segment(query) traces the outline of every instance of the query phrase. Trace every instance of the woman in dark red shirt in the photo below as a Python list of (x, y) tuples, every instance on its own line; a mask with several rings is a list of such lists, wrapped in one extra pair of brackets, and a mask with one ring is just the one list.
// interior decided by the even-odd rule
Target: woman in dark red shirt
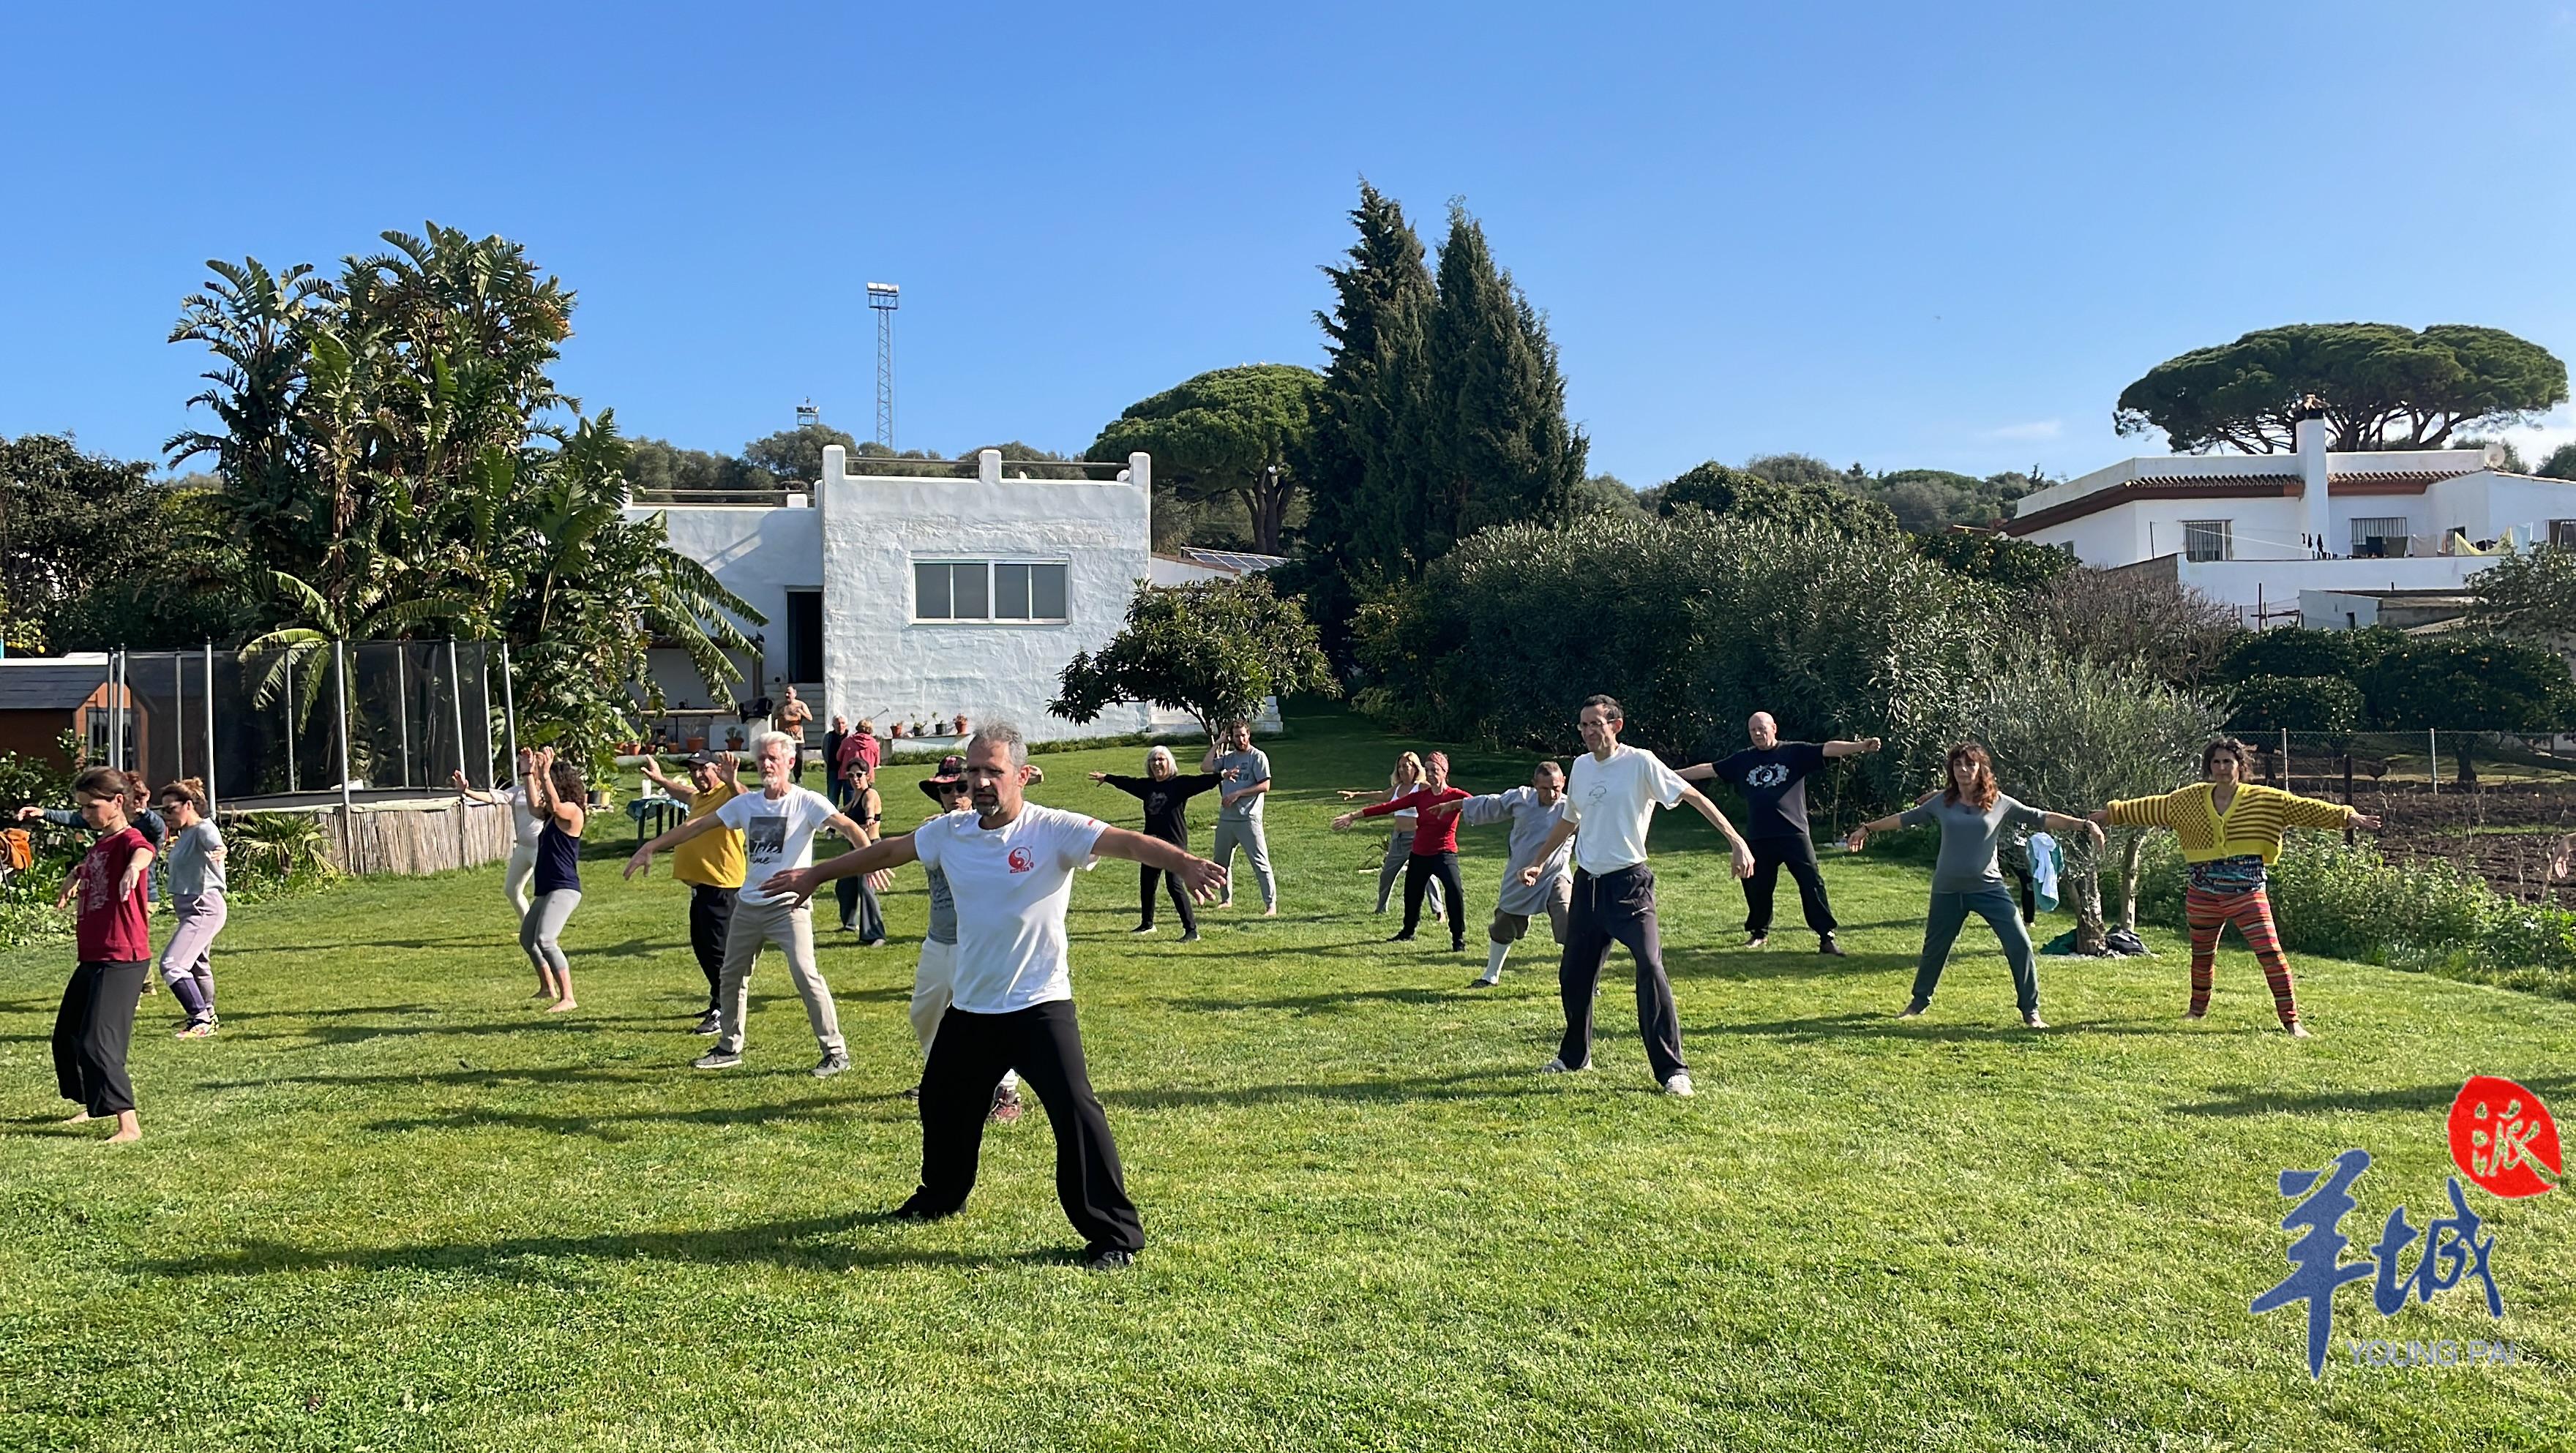
[(1448, 786), (1448, 759), (1436, 750), (1425, 759), (1426, 782), (1413, 792), (1339, 816), (1332, 821), (1335, 831), (1346, 831), (1361, 817), (1380, 817), (1411, 809), (1417, 817), (1406, 873), (1406, 911), (1403, 929), (1389, 941), (1411, 942), (1418, 925), (1426, 886), (1436, 877), (1445, 892), (1453, 952), (1463, 952), (1467, 913), (1457, 861), (1456, 836), (1461, 804), (1473, 794)]
[(84, 821), (101, 835), (66, 880), (57, 908), (77, 904), (77, 966), (64, 995), (51, 1041), (60, 1094), (82, 1106), (70, 1123), (114, 1116), (118, 1126), (108, 1142), (121, 1143), (139, 1140), (139, 1123), (126, 1063), (135, 1014), (151, 957), (145, 894), (146, 872), (155, 855), (144, 835), (127, 820), (128, 775), (114, 769), (94, 768), (82, 773), (75, 785), (75, 799)]

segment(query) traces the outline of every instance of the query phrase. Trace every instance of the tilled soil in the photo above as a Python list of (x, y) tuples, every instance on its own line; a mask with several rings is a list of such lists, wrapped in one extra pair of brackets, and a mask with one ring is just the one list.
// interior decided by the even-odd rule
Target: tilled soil
[[(2474, 870), (2498, 891), (2525, 901), (2551, 900), (2576, 905), (2576, 784), (2501, 782), (2463, 786), (2446, 783), (2437, 793), (2421, 781), (2372, 783), (2358, 776), (2350, 800), (2354, 805), (2385, 820), (2378, 843), (2386, 856), (2405, 861), (2443, 860)], [(2294, 777), (2292, 790), (2333, 801), (2346, 800), (2342, 779)]]

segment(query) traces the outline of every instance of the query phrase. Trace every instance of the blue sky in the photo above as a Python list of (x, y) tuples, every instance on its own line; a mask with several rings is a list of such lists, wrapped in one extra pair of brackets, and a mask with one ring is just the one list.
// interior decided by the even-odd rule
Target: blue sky
[[(2119, 5), (852, 6), (16, 7), (0, 25), (0, 433), (73, 430), (88, 447), (145, 457), (183, 424), (203, 354), (162, 340), (207, 257), (329, 262), (425, 220), (518, 238), (581, 297), (558, 380), (634, 432), (725, 451), (789, 423), (801, 399), (864, 438), (874, 418), (869, 278), (901, 283), (897, 443), (945, 451), (1006, 437), (1077, 450), (1126, 404), (1203, 369), (1251, 361), (1321, 362), (1315, 310), (1361, 174), (1400, 199), (1432, 242), (1460, 197), (1552, 326), (1595, 465), (1643, 486), (1704, 460), (1792, 449), (1871, 466), (2081, 472), (2139, 450), (2108, 426), (2118, 389), (2163, 357), (2273, 323), (2350, 319), (2501, 325), (2576, 359), (2576, 3), (2240, 4)], [(2576, 436), (2564, 409), (2543, 436)]]

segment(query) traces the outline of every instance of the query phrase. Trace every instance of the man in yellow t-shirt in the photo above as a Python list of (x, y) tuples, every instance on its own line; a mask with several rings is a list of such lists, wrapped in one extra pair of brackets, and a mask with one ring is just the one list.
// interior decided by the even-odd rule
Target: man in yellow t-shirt
[[(726, 941), (736, 897), (745, 875), (745, 851), (741, 832), (720, 827), (686, 842), (673, 851), (676, 876), (690, 887), (689, 927), (691, 947), (709, 984), (709, 1005), (692, 1032), (703, 1037), (720, 1033), (718, 1006)], [(688, 821), (709, 816), (740, 792), (736, 760), (729, 751), (701, 751), (689, 759), (686, 782), (664, 776), (654, 758), (647, 756), (643, 773), (676, 799), (689, 804)]]

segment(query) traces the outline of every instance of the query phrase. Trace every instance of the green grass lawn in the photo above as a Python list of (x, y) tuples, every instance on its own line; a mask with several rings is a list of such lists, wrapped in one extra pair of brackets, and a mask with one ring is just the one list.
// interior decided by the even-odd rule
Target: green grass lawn
[[(756, 980), (747, 1065), (726, 1075), (689, 1071), (701, 993), (672, 882), (620, 883), (603, 837), (569, 935), (582, 1009), (538, 1014), (491, 871), (369, 882), (238, 912), (220, 950), (221, 1038), (174, 1042), (168, 995), (146, 999), (133, 1060), (147, 1139), (126, 1149), (59, 1125), (46, 1041), (69, 950), (0, 953), (0, 1447), (371, 1449), (2166, 1447), (2567, 1448), (2576, 1437), (2576, 1191), (2509, 1203), (2468, 1192), (2493, 1229), (2502, 1323), (2464, 1286), (2384, 1320), (2347, 1287), (2324, 1379), (2309, 1380), (2295, 1313), (2251, 1317), (2246, 1303), (2288, 1271), (2275, 1175), (2360, 1145), (2376, 1156), (2345, 1230), (2360, 1251), (2398, 1200), (2418, 1225), (2445, 1210), (2443, 1114), (2468, 1073), (2512, 1075), (2576, 1113), (2576, 1004), (2330, 960), (2301, 963), (2312, 1043), (2279, 1035), (2251, 958), (2228, 951), (2211, 1020), (2184, 1026), (2185, 959), (2168, 934), (2151, 960), (2042, 963), (2046, 1034), (2018, 1029), (2002, 961), (1973, 923), (1930, 1016), (1900, 1024), (1926, 887), (1919, 865), (1839, 858), (1827, 865), (1851, 958), (1817, 958), (1784, 881), (1785, 928), (1762, 953), (1739, 950), (1741, 902), (1711, 833), (1685, 811), (1658, 819), (1663, 921), (1699, 1097), (1654, 1094), (1616, 957), (1595, 1073), (1542, 1078), (1559, 1026), (1552, 951), (1526, 944), (1497, 992), (1466, 989), (1482, 950), (1382, 943), (1391, 921), (1369, 916), (1378, 835), (1330, 836), (1331, 788), (1380, 784), (1394, 745), (1349, 716), (1323, 714), (1269, 748), (1283, 784), (1269, 806), (1283, 914), (1213, 913), (1203, 943), (1132, 939), (1134, 873), (1106, 864), (1076, 889), (1074, 972), (1091, 1061), (1151, 1243), (1131, 1274), (1086, 1275), (1054, 1201), (1043, 1116), (988, 1136), (982, 1187), (964, 1215), (928, 1228), (883, 1223), (918, 1167), (906, 998), (926, 901), (915, 869), (888, 903), (897, 943), (869, 952), (836, 935), (823, 953), (856, 1066), (819, 1083), (801, 1011), (774, 957)], [(2518, 1367), (2354, 1368), (2348, 1335), (2513, 1340)], [(1080, 773), (1139, 769), (1128, 749), (1049, 756), (1038, 799), (1134, 825), (1134, 803)], [(1502, 836), (1467, 833), (1472, 923), (1490, 910)], [(1523, 780), (1526, 760), (1463, 756), (1459, 780), (1487, 791)], [(886, 784), (896, 826), (926, 806), (907, 767)]]

